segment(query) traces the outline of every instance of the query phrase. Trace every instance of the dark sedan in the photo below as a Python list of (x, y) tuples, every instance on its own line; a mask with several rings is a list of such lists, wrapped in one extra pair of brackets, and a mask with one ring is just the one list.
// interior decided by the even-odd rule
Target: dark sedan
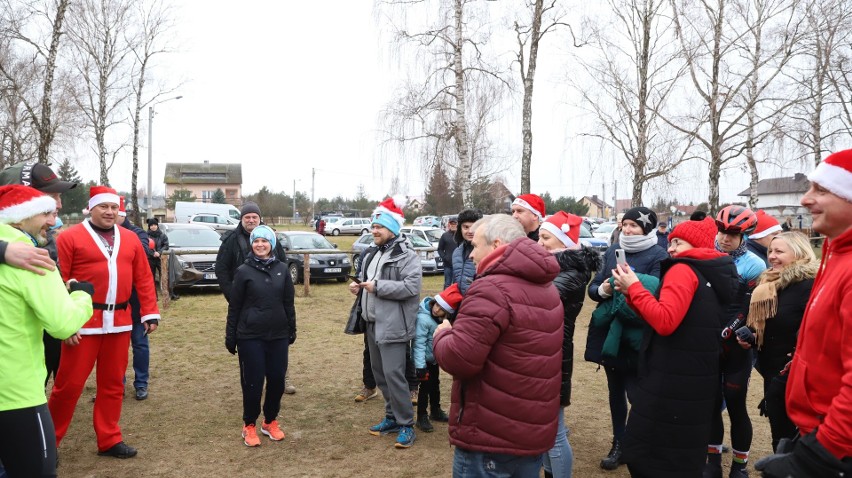
[[(287, 253), (287, 266), (294, 283), (304, 280), (304, 254), (289, 254), (289, 252), (297, 252), (301, 250), (322, 250), (335, 251), (337, 246), (318, 233), (303, 231), (277, 232), (277, 238)], [(322, 254), (311, 254), (310, 259), (310, 280), (327, 279), (335, 279), (339, 282), (346, 282), (348, 273), (350, 275), (352, 265), (347, 254), (343, 253), (326, 253)]]
[(171, 251), (190, 250), (204, 251), (197, 254), (182, 254), (176, 256), (182, 270), (176, 287), (218, 287), (217, 278), (215, 272), (215, 263), (218, 250), (221, 243), (220, 235), (209, 226), (200, 224), (188, 224), (160, 223), (160, 229), (166, 233), (169, 239), (169, 247)]

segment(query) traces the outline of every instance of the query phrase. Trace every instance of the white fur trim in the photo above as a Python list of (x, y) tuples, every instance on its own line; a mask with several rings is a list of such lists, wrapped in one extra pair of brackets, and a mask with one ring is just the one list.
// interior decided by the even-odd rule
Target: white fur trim
[(762, 231), (754, 233), (748, 236), (751, 239), (760, 239), (765, 237), (777, 231), (783, 231), (782, 227), (779, 225), (774, 225)]
[(399, 224), (401, 228), (404, 224), (405, 220), (404, 216), (392, 211), (385, 207), (380, 205), (373, 211), (372, 216), (374, 218), (379, 214), (389, 215), (395, 219)]
[(120, 199), (117, 194), (107, 193), (100, 193), (91, 197), (88, 203), (88, 209), (92, 209), (96, 206), (103, 203), (112, 203), (118, 205), (120, 204)]
[(11, 224), (18, 223), (25, 219), (35, 216), (42, 213), (52, 212), (56, 210), (56, 201), (50, 196), (39, 196), (33, 198), (28, 201), (5, 208), (0, 211), (0, 223), (7, 224)]
[(815, 170), (808, 175), (809, 180), (817, 183), (834, 194), (848, 201), (852, 202), (852, 171), (828, 163), (824, 161), (817, 166)]
[(538, 217), (540, 221), (544, 219), (540, 211), (531, 206), (528, 202), (518, 197), (513, 201), (512, 205), (517, 205), (526, 209), (533, 213)]
[(450, 313), (455, 313), (455, 308), (451, 307), (439, 294), (434, 296), (434, 300), (438, 303), (441, 308)]
[(567, 234), (551, 222), (546, 221), (541, 224), (541, 228), (545, 229), (559, 239), (566, 247), (570, 249), (576, 247), (577, 245)]

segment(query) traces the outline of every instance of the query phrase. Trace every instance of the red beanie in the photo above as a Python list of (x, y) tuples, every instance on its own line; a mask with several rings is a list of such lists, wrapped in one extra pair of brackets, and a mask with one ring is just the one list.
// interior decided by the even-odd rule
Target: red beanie
[(674, 239), (680, 239), (685, 241), (696, 248), (706, 248), (713, 249), (715, 246), (715, 240), (717, 233), (717, 228), (713, 219), (708, 217), (701, 221), (686, 221), (677, 225), (668, 236), (670, 242)]

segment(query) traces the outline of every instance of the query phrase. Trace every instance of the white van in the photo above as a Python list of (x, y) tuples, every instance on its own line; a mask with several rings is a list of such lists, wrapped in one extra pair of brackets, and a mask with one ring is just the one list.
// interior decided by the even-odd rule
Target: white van
[(240, 210), (230, 204), (207, 203), (197, 202), (187, 202), (179, 201), (175, 203), (175, 223), (189, 223), (193, 215), (200, 214), (212, 214), (227, 218), (231, 218), (237, 221), (240, 221)]

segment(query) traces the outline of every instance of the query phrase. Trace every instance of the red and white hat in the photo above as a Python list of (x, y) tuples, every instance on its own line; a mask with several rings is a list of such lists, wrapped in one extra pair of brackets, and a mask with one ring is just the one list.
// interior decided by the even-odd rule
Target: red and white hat
[(112, 188), (104, 186), (92, 186), (90, 189), (90, 198), (88, 204), (88, 210), (90, 210), (96, 206), (103, 203), (110, 203), (120, 205), (121, 201), (119, 196), (116, 191)]
[(401, 196), (389, 197), (382, 201), (372, 213), (372, 222), (383, 226), (392, 231), (395, 235), (399, 234), (401, 226), (404, 224), (405, 220), (404, 214), (402, 209), (405, 205), (405, 198)]
[(435, 295), (434, 299), (439, 305), (443, 309), (450, 314), (455, 313), (463, 298), (456, 282), (440, 293)]
[(579, 241), (580, 228), (582, 223), (582, 218), (576, 215), (565, 213), (563, 210), (558, 212), (549, 217), (542, 223), (541, 228), (552, 234), (560, 240), (567, 248), (572, 249), (578, 247)]
[(57, 207), (56, 201), (50, 196), (44, 194), (34, 188), (21, 185), (8, 185), (0, 187), (0, 223), (5, 224), (13, 224), (18, 223), (25, 219), (41, 214), (55, 211)]
[(753, 233), (749, 235), (749, 239), (761, 239), (773, 233), (782, 231), (782, 228), (777, 220), (772, 216), (768, 214), (763, 210), (758, 210), (755, 214), (757, 218), (757, 225)]
[(540, 221), (544, 219), (545, 213), (545, 206), (542, 198), (534, 194), (522, 194), (513, 200), (512, 206), (520, 206), (532, 212), (538, 217)]
[(817, 183), (824, 188), (847, 201), (852, 202), (852, 149), (842, 150), (829, 156), (818, 165), (815, 170), (808, 175), (809, 180)]
[(124, 196), (119, 196), (119, 209), (118, 216), (122, 217), (126, 217), (127, 215), (126, 209), (125, 198)]

